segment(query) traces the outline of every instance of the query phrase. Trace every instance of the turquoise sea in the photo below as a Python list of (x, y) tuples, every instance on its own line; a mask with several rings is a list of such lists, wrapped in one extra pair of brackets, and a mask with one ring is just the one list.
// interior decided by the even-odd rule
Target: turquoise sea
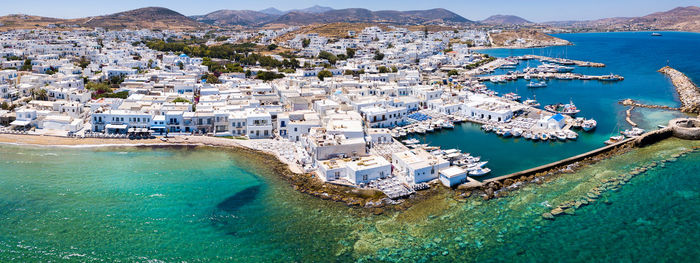
[[(625, 77), (624, 81), (612, 83), (572, 80), (549, 80), (546, 88), (527, 88), (527, 81), (522, 79), (502, 84), (487, 83), (488, 87), (502, 94), (515, 92), (526, 98), (535, 98), (543, 105), (573, 101), (581, 111), (580, 116), (597, 120), (599, 126), (591, 133), (579, 132), (580, 136), (576, 142), (534, 142), (522, 139), (502, 138), (493, 133), (486, 134), (480, 130), (480, 125), (466, 124), (457, 127), (453, 130), (414, 136), (424, 143), (441, 146), (445, 149), (456, 148), (480, 156), (489, 162), (488, 166), (493, 170), (492, 176), (498, 176), (534, 167), (601, 147), (609, 137), (631, 127), (625, 120), (625, 108), (617, 102), (630, 97), (644, 103), (676, 106), (680, 105), (674, 88), (669, 79), (657, 71), (664, 66), (669, 65), (683, 72), (696, 82), (700, 81), (700, 64), (697, 60), (700, 56), (700, 33), (664, 32), (662, 37), (652, 37), (649, 32), (624, 32), (616, 33), (561, 34), (556, 36), (570, 41), (575, 45), (532, 49), (502, 49), (479, 51), (497, 57), (528, 55), (539, 55), (605, 63), (607, 67), (599, 68), (576, 67), (574, 72), (591, 75), (619, 74)], [(668, 120), (684, 115), (676, 112), (658, 110), (634, 109), (632, 119), (645, 129), (656, 129), (659, 124), (667, 125)], [(517, 71), (528, 66), (536, 67), (540, 61), (520, 62)], [(511, 69), (501, 69), (492, 74), (504, 74)]]
[[(629, 172), (636, 167), (666, 159), (699, 145), (700, 141), (669, 140), (614, 157), (575, 172), (549, 177), (540, 184), (529, 184), (503, 198), (487, 201), (475, 196), (465, 201), (456, 201), (453, 192), (446, 190), (404, 211), (372, 216), (357, 209), (298, 193), (261, 158), (246, 152), (216, 148), (73, 148), (0, 145), (0, 262), (347, 262), (669, 262), (695, 262), (700, 256), (697, 242), (700, 238), (700, 153), (696, 151), (634, 177), (617, 191), (604, 192), (600, 199), (552, 221), (542, 219), (541, 214), (563, 202), (580, 198), (606, 180)], [(648, 40), (645, 33), (561, 35), (577, 44), (566, 48), (567, 57), (608, 63), (606, 70), (625, 75), (626, 81), (601, 87), (596, 84), (572, 90), (576, 83), (556, 85), (537, 91), (538, 99), (545, 101), (549, 89), (553, 100), (567, 100), (568, 91), (585, 113), (614, 111), (616, 98), (630, 97), (671, 105), (677, 103), (667, 80), (654, 71), (661, 67), (650, 58), (627, 65), (638, 69), (626, 69), (615, 62), (611, 52), (598, 50), (588, 57), (577, 48), (595, 50), (591, 45), (631, 46), (616, 52), (637, 50), (633, 46)], [(502, 142), (491, 145), (491, 150), (505, 153), (487, 157), (495, 164), (500, 157), (524, 160), (502, 162), (502, 171), (547, 161), (536, 154), (544, 153), (555, 159), (598, 146), (599, 142), (582, 139), (577, 143), (531, 145), (526, 142)], [(678, 60), (700, 43), (700, 34), (664, 33), (664, 38), (677, 38), (682, 45), (660, 39), (654, 54), (642, 49), (626, 57), (652, 57), (668, 52)], [(638, 120), (643, 118), (651, 125), (670, 117), (664, 113), (639, 111)], [(482, 133), (460, 133), (461, 129), (470, 131), (468, 126), (455, 129), (453, 144), (477, 135), (482, 140), (492, 140)], [(600, 115), (601, 126), (591, 137), (606, 137), (615, 120), (606, 120)], [(673, 65), (696, 80), (700, 77), (700, 69), (689, 61), (685, 66)], [(534, 52), (530, 50), (495, 50), (507, 56), (511, 52)], [(648, 76), (649, 80), (634, 80), (636, 70), (638, 78)], [(459, 147), (477, 147), (472, 142)], [(604, 101), (597, 107), (594, 98)], [(487, 152), (472, 150), (486, 156)]]

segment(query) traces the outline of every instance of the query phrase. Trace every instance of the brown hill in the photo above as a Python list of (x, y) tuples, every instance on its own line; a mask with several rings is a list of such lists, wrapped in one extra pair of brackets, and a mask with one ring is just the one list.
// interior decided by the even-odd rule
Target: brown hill
[(491, 16), (486, 19), (479, 21), (480, 22), (485, 24), (494, 25), (520, 25), (531, 24), (533, 23), (529, 21), (520, 17), (512, 15), (494, 15), (492, 16)]
[(151, 29), (190, 30), (200, 29), (207, 26), (170, 9), (158, 7), (147, 7), (113, 14), (104, 16), (100, 16), (88, 18), (81, 25), (92, 28), (97, 27), (101, 27), (111, 29), (138, 29), (142, 28)]
[(148, 7), (109, 15), (72, 19), (63, 19), (23, 15), (11, 15), (0, 17), (0, 30), (24, 29), (45, 28), (50, 25), (67, 28), (93, 28), (100, 27), (110, 29), (150, 29), (190, 30), (194, 30), (208, 27), (208, 25), (195, 21), (179, 13), (169, 9), (157, 7)]
[(621, 17), (600, 19), (596, 20), (582, 21), (550, 22), (549, 24), (556, 26), (578, 28), (582, 28), (605, 31), (636, 30), (668, 30), (681, 31), (700, 32), (700, 7), (696, 6), (689, 6), (687, 7), (678, 7), (668, 11), (654, 13), (640, 17)]

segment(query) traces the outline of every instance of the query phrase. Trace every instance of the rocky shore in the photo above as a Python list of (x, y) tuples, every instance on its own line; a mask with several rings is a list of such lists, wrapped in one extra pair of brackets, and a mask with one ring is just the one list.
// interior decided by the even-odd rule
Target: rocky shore
[(668, 66), (667, 66), (660, 69), (659, 72), (663, 73), (670, 78), (678, 93), (682, 104), (681, 111), (687, 113), (700, 113), (700, 91), (698, 88), (686, 75), (679, 71)]

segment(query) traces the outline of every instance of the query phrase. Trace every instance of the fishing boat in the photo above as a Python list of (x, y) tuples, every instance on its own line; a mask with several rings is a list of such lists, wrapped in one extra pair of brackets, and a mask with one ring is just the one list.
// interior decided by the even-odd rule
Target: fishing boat
[(414, 138), (413, 139), (409, 139), (401, 141), (405, 144), (416, 144), (420, 142), (420, 141)]
[(506, 78), (502, 76), (494, 76), (489, 79), (492, 83), (504, 83), (506, 82)]
[(619, 136), (613, 136), (608, 139), (610, 140), (606, 140), (605, 143), (606, 145), (610, 145), (621, 141), (625, 139), (625, 137), (621, 135)]
[(547, 83), (543, 81), (530, 81), (527, 85), (528, 88), (536, 88), (547, 87)]
[(532, 99), (528, 99), (524, 101), (523, 104), (533, 107), (539, 107), (541, 104), (536, 100)]
[(595, 120), (591, 119), (587, 120), (584, 120), (581, 126), (581, 127), (584, 131), (588, 132), (596, 128), (597, 124), (597, 123)]
[(539, 141), (541, 136), (542, 135), (538, 133), (534, 133), (532, 134), (530, 139), (533, 141)]
[(567, 139), (572, 140), (577, 140), (578, 135), (577, 133), (572, 131), (568, 131), (567, 134)]
[(523, 130), (519, 128), (514, 128), (512, 131), (513, 138), (514, 137), (521, 137), (522, 133), (523, 135)]
[(513, 135), (512, 130), (508, 128), (504, 128), (503, 130), (502, 128), (503, 134), (501, 134), (505, 137), (511, 137)]
[(443, 128), (449, 129), (453, 129), (454, 127), (454, 126), (453, 122), (449, 121), (446, 121), (442, 123), (441, 126)]
[(567, 136), (564, 132), (560, 131), (559, 131), (555, 133), (555, 136), (561, 141), (565, 141), (567, 140)]
[(624, 79), (622, 76), (616, 75), (615, 75), (611, 73), (610, 75), (601, 76), (599, 79), (601, 81), (620, 81)]
[(543, 132), (540, 136), (540, 140), (545, 141), (549, 140), (550, 139), (549, 135), (545, 132)]
[(633, 137), (637, 137), (641, 135), (645, 132), (645, 130), (640, 128), (638, 128), (636, 127), (629, 130), (626, 130), (620, 133), (623, 135), (629, 138)]
[(471, 170), (469, 171), (469, 175), (474, 177), (483, 176), (488, 174), (492, 171), (491, 170), (490, 168), (477, 168), (473, 170)]
[(481, 128), (486, 132), (491, 132), (493, 130), (493, 126), (491, 125), (485, 124), (487, 125), (482, 125)]
[(579, 113), (581, 111), (576, 108), (576, 107), (574, 103), (570, 101), (570, 103), (568, 104), (557, 103), (559, 104), (546, 105), (544, 108), (546, 110), (554, 113), (558, 113), (573, 116)]
[(512, 93), (508, 93), (504, 95), (503, 94), (503, 98), (514, 101), (519, 101), (521, 98), (521, 96), (515, 93), (510, 92)]

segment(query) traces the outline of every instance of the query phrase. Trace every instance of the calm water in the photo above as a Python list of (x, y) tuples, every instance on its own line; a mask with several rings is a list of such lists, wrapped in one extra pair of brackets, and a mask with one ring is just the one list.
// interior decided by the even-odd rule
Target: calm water
[[(592, 133), (581, 132), (578, 140), (574, 142), (533, 142), (522, 139), (504, 139), (492, 133), (484, 134), (477, 125), (466, 124), (451, 131), (428, 134), (424, 136), (415, 136), (424, 142), (448, 148), (457, 148), (480, 155), (486, 160), (490, 161), (488, 166), (493, 170), (492, 177), (515, 172), (579, 154), (600, 147), (612, 134), (632, 127), (625, 122), (625, 108), (616, 103), (622, 99), (631, 98), (645, 103), (678, 106), (679, 102), (674, 88), (669, 79), (656, 71), (667, 64), (683, 72), (696, 82), (700, 81), (700, 64), (697, 60), (700, 56), (700, 34), (694, 33), (664, 32), (663, 37), (652, 37), (646, 32), (620, 33), (563, 34), (555, 36), (571, 41), (575, 46), (554, 47), (534, 49), (511, 49), (489, 50), (483, 52), (499, 57), (515, 56), (531, 54), (606, 63), (606, 68), (576, 68), (573, 72), (592, 75), (617, 74), (625, 77), (624, 82), (606, 83), (597, 81), (559, 80), (550, 80), (546, 88), (526, 88), (527, 80), (521, 80), (500, 84), (486, 84), (491, 88), (501, 94), (516, 92), (524, 98), (536, 98), (543, 105), (573, 101), (582, 112), (578, 116), (597, 119), (599, 127)], [(656, 129), (657, 125), (667, 123), (670, 119), (683, 115), (675, 112), (641, 109), (636, 109), (633, 113), (633, 120), (645, 129)], [(521, 62), (517, 70), (521, 70), (528, 66), (535, 67), (541, 63), (537, 61)], [(493, 74), (504, 74), (509, 70), (498, 70)]]
[(696, 243), (700, 235), (700, 177), (700, 153), (693, 153), (665, 166), (636, 177), (619, 191), (604, 194), (602, 200), (577, 210), (575, 216), (562, 216), (551, 222), (541, 219), (539, 214), (551, 210), (547, 206), (578, 198), (605, 179), (628, 171), (636, 166), (664, 158), (700, 143), (669, 139), (662, 143), (613, 158), (575, 173), (551, 178), (542, 185), (529, 185), (507, 197), (485, 202), (476, 197), (464, 203), (455, 201), (447, 191), (402, 212), (379, 216), (368, 216), (339, 204), (315, 199), (296, 192), (263, 165), (244, 162), (252, 157), (214, 148), (189, 149), (77, 149), (0, 146), (0, 261), (42, 262), (51, 261), (103, 261), (198, 262), (221, 261), (250, 262), (329, 261), (399, 262), (546, 261), (553, 259), (568, 261), (689, 261), (700, 256)]
[[(528, 185), (506, 197), (486, 202), (477, 197), (462, 202), (454, 201), (452, 192), (446, 191), (403, 212), (371, 217), (343, 205), (317, 199), (296, 192), (261, 159), (245, 153), (212, 148), (158, 149), (115, 148), (93, 149), (50, 148), (0, 145), (0, 262), (94, 261), (151, 262), (288, 262), (293, 261), (334, 262), (542, 262), (552, 261), (575, 262), (652, 262), (667, 261), (694, 262), (700, 255), (697, 242), (700, 238), (700, 153), (693, 153), (634, 178), (619, 191), (605, 193), (600, 200), (553, 221), (543, 220), (540, 215), (562, 202), (579, 198), (603, 180), (628, 172), (635, 167), (666, 158), (700, 143), (671, 139), (655, 145), (612, 158), (574, 173), (549, 178), (541, 185)], [(667, 80), (654, 71), (666, 61), (652, 58), (626, 65), (637, 69), (627, 69), (616, 58), (574, 50), (588, 46), (591, 51), (597, 45), (618, 47), (620, 55), (632, 57), (674, 54), (673, 64), (700, 39), (696, 34), (667, 33), (661, 38), (647, 41), (664, 42), (674, 37), (681, 39), (676, 46), (663, 48), (659, 43), (654, 54), (639, 51), (634, 55), (626, 54), (635, 44), (646, 46), (644, 33), (563, 35), (578, 45), (567, 49), (567, 57), (605, 62), (610, 66), (601, 70), (625, 75), (625, 82), (608, 85), (567, 83), (537, 90), (537, 98), (545, 102), (549, 92), (552, 100), (568, 100), (568, 94), (583, 93), (572, 98), (583, 108), (585, 115), (609, 111), (617, 116), (615, 101), (626, 96), (671, 105), (676, 103)], [(491, 167), (505, 172), (519, 166), (528, 166), (598, 146), (620, 119), (593, 116), (602, 124), (596, 132), (571, 144), (536, 144), (501, 140), (494, 136), (484, 135), (467, 125), (455, 128), (452, 142), (485, 156), (493, 152)], [(635, 111), (641, 124), (651, 126), (669, 117), (667, 112)], [(700, 70), (689, 61), (687, 66), (675, 66), (697, 80)], [(435, 134), (431, 140), (447, 142), (446, 134)], [(650, 79), (634, 81), (634, 72)], [(502, 54), (533, 51), (505, 50)], [(511, 158), (496, 166), (498, 158)]]

